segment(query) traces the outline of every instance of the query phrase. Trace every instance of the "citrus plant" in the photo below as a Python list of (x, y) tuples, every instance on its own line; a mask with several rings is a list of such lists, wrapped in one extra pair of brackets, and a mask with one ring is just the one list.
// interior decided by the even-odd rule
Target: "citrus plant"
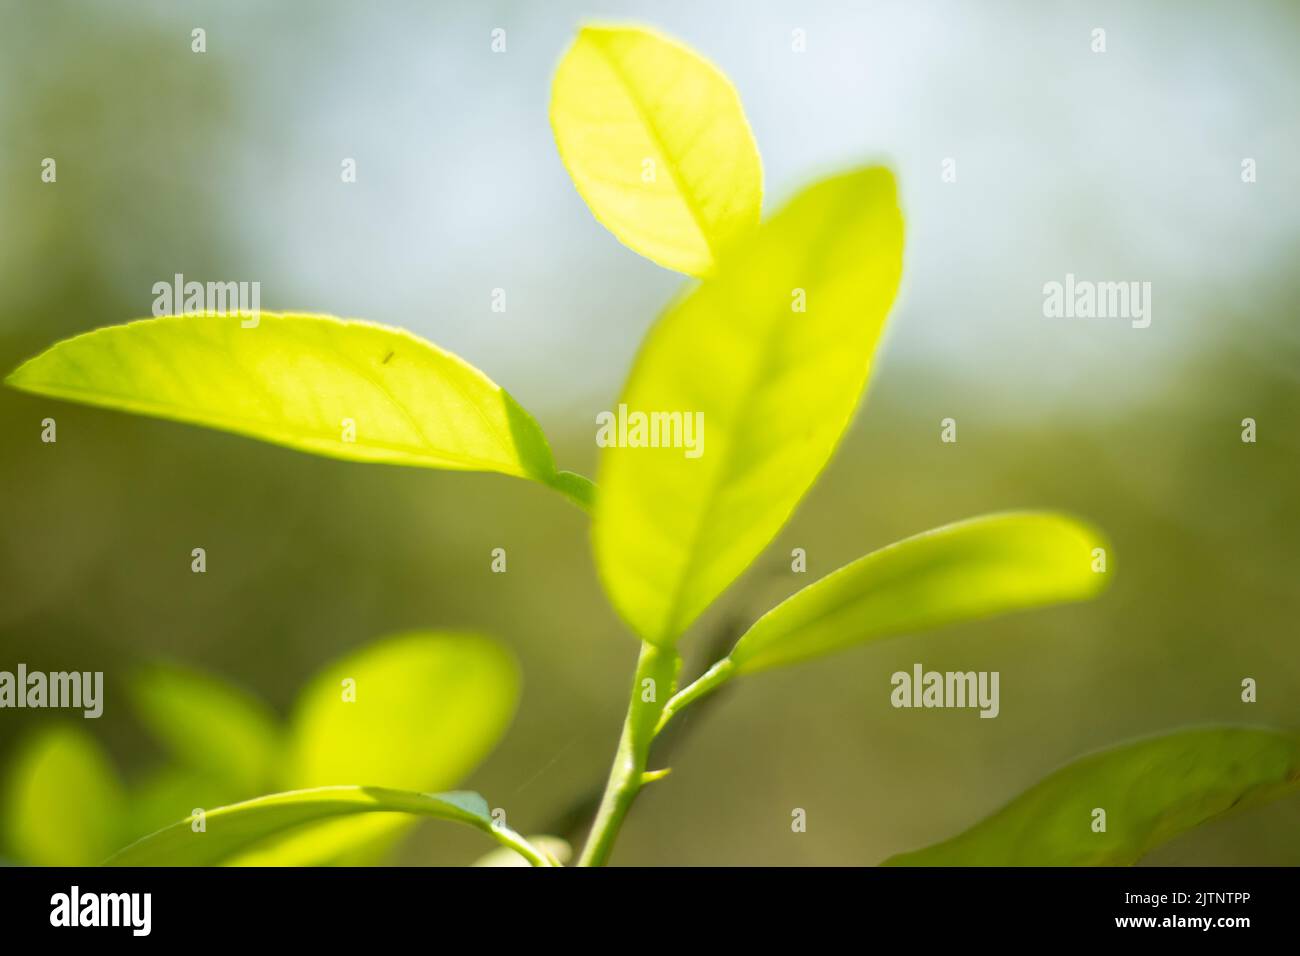
[[(603, 442), (596, 483), (557, 466), (540, 425), (503, 389), (467, 362), (401, 329), (316, 315), (174, 315), (103, 328), (57, 344), (11, 373), (8, 384), (31, 393), (227, 430), (312, 453), (356, 461), (500, 473), (539, 482), (589, 512), (595, 561), (608, 598), (641, 644), (626, 717), (604, 793), (579, 864), (604, 865), (638, 793), (668, 773), (652, 764), (652, 744), (675, 716), (727, 682), (866, 642), (991, 615), (1095, 597), (1115, 570), (1102, 535), (1082, 521), (1056, 513), (1006, 513), (943, 526), (869, 554), (799, 591), (755, 622), (728, 653), (692, 682), (681, 681), (680, 638), (774, 538), (827, 464), (859, 403), (902, 273), (903, 225), (893, 174), (882, 166), (856, 169), (815, 182), (763, 220), (762, 163), (737, 93), (719, 69), (673, 39), (638, 27), (593, 25), (581, 30), (553, 77), (550, 120), (561, 159), (594, 217), (628, 248), (690, 280), (648, 334), (618, 401), (622, 411), (700, 415), (709, 438), (697, 457), (654, 441)], [(1227, 811), (1293, 789), (1300, 775), (1300, 738), (1272, 730), (1221, 727), (1181, 731), (1092, 755), (1050, 777), (962, 836), (889, 863), (1130, 863), (1161, 841)], [(496, 822), (481, 796), (428, 792), (326, 777), (329, 785), (274, 793), (205, 812), (202, 833), (190, 817), (132, 844), (111, 859), (118, 864), (219, 863), (308, 825), (379, 813), (433, 817), (475, 827), (536, 866), (559, 863), (548, 842), (528, 840)], [(1088, 825), (1092, 807), (1107, 807), (1111, 826), (1100, 834)], [(344, 710), (333, 717), (340, 738), (359, 739)]]

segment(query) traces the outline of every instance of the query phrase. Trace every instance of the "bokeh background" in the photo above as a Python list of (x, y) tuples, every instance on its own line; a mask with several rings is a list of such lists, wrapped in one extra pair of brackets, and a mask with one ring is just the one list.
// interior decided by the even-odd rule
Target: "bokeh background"
[[(833, 463), (778, 540), (685, 640), (689, 664), (799, 586), (892, 539), (977, 513), (1021, 506), (1069, 509), (1098, 523), (1114, 540), (1116, 585), (1099, 601), (900, 639), (737, 683), (713, 708), (686, 717), (669, 781), (645, 791), (626, 827), (615, 862), (650, 864), (863, 864), (952, 835), (1081, 752), (1135, 736), (1213, 720), (1300, 728), (1300, 500), (1300, 271), (1300, 130), (1293, 97), (1300, 86), (1300, 8), (1292, 2), (1123, 4), (758, 2), (88, 2), (3, 0), (0, 16), (0, 369), (76, 332), (150, 314), (152, 283), (172, 277), (261, 281), (263, 309), (333, 312), (407, 327), (463, 355), (513, 392), (551, 435), (561, 467), (594, 472), (594, 414), (611, 406), (642, 335), (683, 281), (623, 248), (591, 218), (556, 155), (546, 116), (550, 72), (582, 20), (635, 19), (679, 36), (722, 66), (740, 91), (764, 158), (769, 212), (811, 178), (868, 160), (886, 160), (899, 175), (908, 232), (905, 278), (866, 401)], [(285, 711), (309, 674), (380, 636), (412, 627), (463, 628), (496, 636), (523, 664), (522, 704), (502, 745), (467, 779), (526, 833), (575, 825), (574, 805), (602, 783), (615, 745), (637, 646), (599, 592), (582, 513), (546, 489), (505, 478), (338, 463), (210, 432), (44, 400), (0, 390), (0, 668), (105, 670), (108, 702), (99, 722), (50, 711), (0, 711), (0, 769), (38, 732), (72, 722), (101, 741), (128, 782), (164, 759), (123, 700), (125, 675), (142, 663), (168, 658), (219, 675)], [(1300, 864), (1300, 798), (1293, 797), (1182, 836), (1147, 859), (1166, 864)], [(1002, 715), (891, 709), (889, 675), (920, 660), (927, 668), (1000, 670)], [(1151, 281), (1153, 323), (1044, 319), (1041, 287), (1070, 271), (1082, 278)], [(401, 864), (465, 863), (484, 851), (480, 837), (429, 824), (394, 852)], [(939, 420), (957, 418), (959, 443), (940, 444)], [(190, 574), (190, 548), (207, 548), (209, 572)], [(808, 575), (789, 572), (790, 548), (807, 549)], [(39, 442), (44, 416), (58, 418), (58, 445)], [(492, 548), (508, 549), (509, 573), (489, 573)], [(40, 182), (45, 156), (57, 158), (58, 184)], [(1258, 703), (1241, 703), (1240, 681), (1258, 680)], [(807, 833), (790, 832), (793, 807), (808, 811)], [(192, 28), (207, 30), (207, 54), (191, 53)], [(358, 182), (339, 181), (343, 158), (356, 158)], [(1258, 443), (1239, 440), (1246, 416), (1258, 420)], [(1256, 159), (1258, 182), (1241, 182), (1242, 159)], [(507, 53), (489, 49), (496, 27), (507, 30)], [(1091, 52), (1093, 28), (1106, 29), (1106, 53)], [(507, 289), (507, 312), (490, 311), (496, 287)], [(791, 52), (793, 29), (806, 30), (807, 52)], [(941, 181), (943, 159), (956, 159), (957, 182)]]

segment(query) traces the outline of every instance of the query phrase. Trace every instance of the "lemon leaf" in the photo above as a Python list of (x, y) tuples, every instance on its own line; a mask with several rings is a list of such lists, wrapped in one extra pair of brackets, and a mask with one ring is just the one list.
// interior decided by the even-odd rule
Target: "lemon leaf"
[[(634, 415), (661, 415), (658, 447), (636, 447), (634, 427), (601, 449), (592, 541), (602, 581), (615, 607), (643, 640), (667, 646), (747, 567), (776, 534), (826, 464), (850, 420), (868, 376), (873, 354), (900, 279), (903, 236), (893, 177), (883, 168), (867, 168), (825, 180), (809, 187), (749, 237), (714, 279), (704, 281), (668, 310), (648, 335), (620, 399), (619, 415), (635, 427)], [(677, 413), (679, 430), (661, 417)], [(699, 433), (687, 442), (686, 425)]]
[[(1300, 789), (1300, 735), (1239, 726), (1192, 729), (1135, 741), (1086, 756), (1053, 773), (983, 821), (948, 841), (886, 860), (884, 866), (1113, 866), (1134, 864), (1149, 851), (1184, 832), (1236, 809), (1263, 803)], [(1104, 812), (1104, 830), (1099, 828), (1098, 810)]]
[(625, 245), (666, 268), (697, 276), (712, 272), (728, 247), (758, 224), (762, 200), (762, 171), (759, 155), (737, 93), (724, 74), (698, 54), (677, 41), (642, 27), (591, 25), (583, 28), (557, 68), (552, 87), (550, 118), (560, 156), (593, 215)]
[(10, 373), (5, 383), (21, 391), (123, 411), (210, 427), (333, 458), (446, 469), (496, 472), (535, 480), (580, 500), (561, 485), (547, 441), (538, 425), (507, 392), (466, 361), (406, 331), (367, 322), (315, 315), (261, 313), (254, 327), (246, 316), (206, 314), (162, 317), (102, 328), (58, 343)]
[(1105, 547), (1103, 538), (1093, 528), (1067, 516), (1049, 513), (1010, 513), (980, 517), (934, 529), (874, 551), (804, 588), (765, 614), (739, 640), (729, 656), (740, 674), (810, 659), (870, 640), (1013, 611), (1089, 598), (1103, 590), (1111, 573), (1095, 571), (1094, 549)]

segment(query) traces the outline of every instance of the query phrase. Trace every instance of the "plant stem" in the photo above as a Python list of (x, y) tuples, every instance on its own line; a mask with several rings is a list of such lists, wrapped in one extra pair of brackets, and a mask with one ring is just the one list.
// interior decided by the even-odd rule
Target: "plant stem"
[(691, 684), (670, 698), (662, 710), (654, 730), (655, 735), (661, 732), (674, 714), (696, 700), (712, 692), (732, 677), (735, 671), (735, 666), (729, 658), (723, 658), (717, 662)]
[[(674, 649), (643, 643), (637, 666), (622, 734), (600, 806), (578, 866), (603, 866), (608, 860), (624, 818), (644, 783), (650, 745), (666, 701), (673, 691), (682, 660)], [(653, 685), (645, 685), (646, 680), (653, 680)]]
[(519, 854), (533, 867), (552, 867), (556, 865), (547, 854), (515, 831), (493, 824), (488, 824), (485, 828), (499, 843), (512, 849)]

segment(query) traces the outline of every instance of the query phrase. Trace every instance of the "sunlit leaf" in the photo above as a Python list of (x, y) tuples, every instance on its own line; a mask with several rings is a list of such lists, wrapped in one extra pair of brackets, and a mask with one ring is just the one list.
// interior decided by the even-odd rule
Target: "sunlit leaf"
[(407, 332), (367, 322), (323, 316), (261, 313), (255, 327), (242, 327), (252, 319), (211, 314), (163, 317), (103, 328), (60, 342), (10, 373), (6, 384), (26, 392), (225, 430), (304, 451), (341, 459), (449, 469), (500, 472), (552, 485), (558, 478), (549, 447), (538, 425), (509, 394), (465, 361)]
[(107, 756), (92, 736), (70, 726), (43, 731), (23, 746), (5, 773), (4, 802), (5, 840), (13, 856), (22, 863), (46, 866), (85, 866), (100, 863), (120, 845), (123, 804), (122, 788)]
[(496, 745), (513, 715), (519, 692), (518, 668), (509, 653), (494, 641), (473, 634), (412, 632), (379, 640), (328, 666), (303, 691), (293, 713), (288, 761), (282, 778), (288, 787), (303, 788), (363, 781), (367, 785), (426, 791), (455, 787)]
[(197, 866), (222, 864), (254, 848), (260, 842), (297, 827), (350, 815), (373, 813), (398, 813), (436, 818), (466, 824), (492, 836), (503, 844), (527, 850), (527, 844), (509, 829), (493, 823), (488, 806), (480, 794), (465, 792), (428, 794), (373, 787), (338, 786), (274, 794), (206, 812), (199, 827), (192, 816), (135, 842), (107, 861), (114, 866)]
[[(1130, 865), (1161, 844), (1186, 831), (1233, 810), (1256, 805), (1300, 789), (1300, 736), (1263, 729), (1223, 727), (1188, 730), (1137, 741), (1089, 755), (1050, 775), (991, 816), (956, 837), (925, 849), (893, 856), (885, 864), (909, 866), (1020, 865), (1043, 866)], [(1105, 832), (1096, 830), (1097, 810), (1104, 811)]]
[(283, 744), (274, 714), (259, 699), (214, 677), (174, 665), (154, 664), (135, 674), (130, 686), (132, 701), (139, 717), (156, 737), (163, 741), (180, 764), (230, 782), (231, 786), (250, 795), (265, 791), (270, 784)]
[[(593, 533), (598, 569), (615, 606), (643, 640), (669, 645), (769, 543), (826, 464), (857, 405), (901, 272), (902, 226), (892, 174), (875, 167), (828, 179), (808, 188), (746, 240), (719, 275), (695, 288), (661, 318), (648, 336), (620, 400), (630, 426), (633, 414), (680, 412), (682, 429), (654, 447), (628, 447), (620, 442), (601, 450)], [(686, 448), (685, 424), (703, 419), (702, 444)]]
[(735, 89), (717, 68), (681, 43), (644, 28), (595, 25), (583, 28), (558, 67), (553, 82), (550, 115), (559, 154), (594, 216), (625, 245), (667, 268), (698, 276), (711, 272), (724, 252), (758, 223), (762, 198), (762, 171), (758, 151)]
[(760, 618), (741, 638), (729, 656), (740, 672), (750, 672), (804, 660), (877, 638), (1044, 605), (1083, 600), (1103, 590), (1111, 572), (1099, 572), (1094, 549), (1106, 547), (1099, 533), (1077, 520), (1053, 513), (1009, 513), (976, 518), (938, 528), (896, 543), (868, 555), (807, 586)]

